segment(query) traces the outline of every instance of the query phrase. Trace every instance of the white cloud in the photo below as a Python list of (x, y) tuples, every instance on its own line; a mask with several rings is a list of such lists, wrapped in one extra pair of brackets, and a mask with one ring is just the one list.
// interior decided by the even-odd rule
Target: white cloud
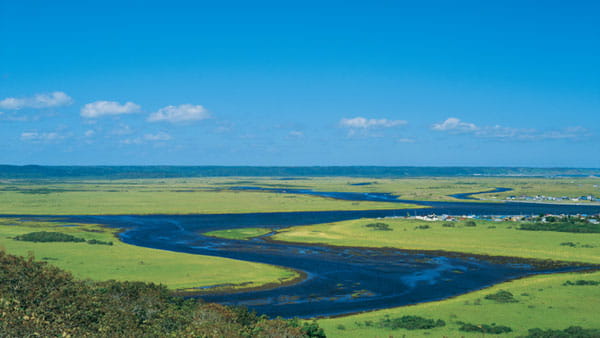
[(65, 138), (64, 136), (58, 133), (54, 132), (45, 133), (31, 132), (24, 132), (22, 133), (21, 134), (21, 140), (23, 141), (42, 142), (48, 142), (60, 140)]
[(432, 129), (439, 131), (467, 132), (474, 131), (479, 129), (475, 124), (471, 123), (462, 122), (460, 119), (451, 117), (445, 120), (444, 122), (432, 125)]
[(134, 144), (138, 145), (143, 143), (150, 142), (167, 141), (172, 139), (171, 135), (167, 133), (163, 132), (157, 132), (159, 133), (151, 134), (146, 134), (142, 137), (138, 137), (121, 140), (120, 142), (124, 144)]
[(116, 115), (136, 113), (140, 110), (140, 106), (132, 102), (126, 102), (124, 105), (114, 101), (97, 101), (84, 105), (80, 112), (82, 117), (87, 118), (96, 118), (101, 117), (107, 115)]
[(302, 131), (298, 131), (294, 130), (292, 131), (290, 131), (288, 135), (291, 137), (299, 138), (304, 137), (304, 133)]
[(343, 127), (357, 129), (383, 128), (386, 128), (403, 125), (407, 124), (407, 121), (401, 120), (375, 119), (369, 119), (362, 117), (356, 117), (354, 118), (342, 118), (340, 121), (340, 125)]
[(144, 140), (151, 141), (166, 141), (171, 139), (172, 138), (170, 135), (170, 134), (163, 132), (159, 132), (155, 134), (145, 134), (144, 136)]
[(112, 131), (112, 134), (117, 135), (128, 135), (133, 133), (134, 132), (131, 127), (125, 124), (121, 123), (117, 128)]
[(415, 141), (414, 139), (408, 138), (401, 138), (396, 140), (398, 141), (396, 142), (403, 143), (414, 143)]
[(85, 137), (90, 137), (94, 136), (96, 132), (93, 130), (88, 130), (84, 133)]
[(515, 128), (498, 125), (490, 126), (478, 126), (472, 123), (464, 122), (457, 118), (447, 118), (444, 122), (435, 124), (432, 127), (433, 130), (444, 132), (470, 134), (481, 138), (498, 139), (531, 140), (566, 139), (576, 139), (589, 136), (591, 135), (587, 129), (580, 127), (571, 127), (560, 130), (541, 131), (533, 128)]
[(37, 94), (32, 97), (20, 98), (9, 97), (0, 101), (0, 108), (14, 110), (19, 110), (23, 108), (48, 108), (68, 105), (73, 102), (72, 98), (63, 92), (55, 91), (57, 92)]
[(153, 113), (148, 117), (148, 122), (158, 122), (162, 121), (174, 123), (183, 122), (204, 120), (210, 117), (210, 113), (202, 106), (200, 105), (182, 104), (183, 105), (175, 106), (171, 105), (164, 107)]

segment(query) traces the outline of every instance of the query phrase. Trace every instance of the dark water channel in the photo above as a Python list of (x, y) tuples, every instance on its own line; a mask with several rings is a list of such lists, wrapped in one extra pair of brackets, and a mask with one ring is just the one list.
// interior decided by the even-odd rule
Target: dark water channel
[[(247, 241), (218, 239), (203, 236), (199, 233), (213, 230), (247, 227), (282, 227), (330, 222), (368, 217), (377, 217), (431, 214), (472, 215), (509, 215), (551, 213), (582, 213), (593, 214), (600, 213), (600, 206), (557, 205), (518, 203), (414, 202), (431, 208), (424, 209), (266, 213), (244, 214), (170, 215), (70, 216), (67, 221), (98, 223), (125, 229), (120, 238), (125, 242), (140, 246), (188, 253), (217, 256), (284, 266), (305, 272), (307, 277), (303, 282), (269, 290), (230, 294), (203, 296), (206, 301), (243, 305), (270, 316), (305, 317), (336, 315), (397, 306), (441, 299), (483, 288), (507, 280), (532, 274), (574, 270), (579, 268), (539, 269), (517, 262), (501, 264), (471, 257), (447, 257), (436, 255), (409, 253), (391, 249), (339, 248), (316, 245), (288, 244), (274, 243), (258, 239)], [(387, 194), (340, 193), (303, 191), (284, 189), (266, 189), (274, 192), (301, 193), (355, 201), (381, 201), (408, 202)]]

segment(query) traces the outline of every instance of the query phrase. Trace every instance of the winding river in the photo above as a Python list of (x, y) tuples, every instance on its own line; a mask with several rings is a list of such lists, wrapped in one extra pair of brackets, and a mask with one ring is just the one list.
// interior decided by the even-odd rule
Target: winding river
[(476, 290), (508, 280), (534, 274), (577, 270), (583, 267), (534, 267), (517, 260), (507, 263), (473, 257), (415, 253), (391, 249), (349, 248), (318, 245), (288, 244), (267, 241), (261, 238), (247, 241), (219, 239), (200, 235), (206, 231), (246, 227), (268, 227), (279, 228), (363, 218), (430, 214), (469, 215), (536, 215), (541, 213), (590, 214), (600, 213), (600, 206), (534, 204), (530, 203), (507, 203), (431, 202), (399, 200), (392, 195), (383, 193), (318, 192), (306, 190), (239, 187), (235, 189), (258, 189), (281, 193), (307, 194), (353, 201), (379, 201), (417, 204), (428, 208), (414, 209), (346, 211), (261, 213), (236, 214), (71, 216), (66, 219), (73, 222), (98, 223), (125, 229), (121, 234), (121, 241), (135, 245), (173, 251), (230, 258), (277, 265), (302, 271), (307, 275), (304, 280), (296, 284), (267, 290), (203, 296), (206, 301), (244, 305), (260, 313), (275, 316), (304, 318), (345, 314), (442, 299)]

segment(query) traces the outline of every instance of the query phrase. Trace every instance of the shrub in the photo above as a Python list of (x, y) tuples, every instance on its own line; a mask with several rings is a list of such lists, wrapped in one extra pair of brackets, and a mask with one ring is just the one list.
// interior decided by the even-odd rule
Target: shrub
[(551, 231), (560, 232), (583, 233), (600, 233), (600, 224), (584, 223), (561, 222), (557, 222), (545, 223), (538, 222), (534, 223), (525, 223), (520, 225), (519, 230), (536, 231)]
[(389, 328), (393, 330), (401, 328), (409, 330), (428, 329), (445, 326), (447, 324), (442, 320), (438, 319), (438, 320), (424, 318), (419, 316), (407, 315), (397, 318), (384, 318), (378, 322), (378, 326), (382, 328)]
[(390, 231), (394, 230), (390, 228), (388, 224), (380, 222), (376, 222), (378, 223), (374, 223), (366, 224), (365, 227), (370, 228), (372, 228), (372, 230), (386, 231)]
[(600, 281), (588, 280), (578, 280), (574, 282), (572, 282), (569, 280), (568, 280), (564, 283), (562, 284), (565, 286), (586, 286), (590, 285), (593, 286), (600, 285)]
[(451, 222), (446, 222), (441, 226), (446, 227), (455, 227), (455, 224)]
[(74, 278), (71, 274), (46, 263), (9, 255), (0, 250), (0, 315), (0, 335), (10, 337), (30, 337), (34, 336), (51, 337), (67, 336), (80, 337), (181, 337), (324, 337), (323, 331), (316, 322), (300, 325), (298, 321), (278, 319), (271, 320), (242, 308), (236, 308), (172, 296), (166, 287), (152, 283), (107, 281), (103, 282), (81, 281)]
[(526, 338), (569, 338), (573, 337), (582, 338), (595, 338), (600, 337), (600, 329), (585, 329), (581, 327), (577, 326), (572, 326), (568, 328), (563, 330), (555, 330), (549, 329), (547, 330), (543, 330), (539, 328), (529, 329)]
[(466, 221), (464, 225), (467, 227), (476, 227), (477, 225), (475, 221), (471, 220), (467, 221)]
[(490, 334), (499, 334), (512, 332), (512, 328), (507, 326), (497, 325), (494, 323), (490, 325), (484, 324), (475, 325), (468, 323), (461, 323), (460, 331), (469, 332), (478, 332)]
[(26, 234), (21, 235), (14, 237), (15, 240), (35, 242), (85, 242), (85, 239), (77, 237), (67, 234), (56, 232), (41, 231), (39, 232), (34, 232)]
[(417, 229), (421, 229), (425, 230), (426, 229), (430, 229), (430, 226), (426, 224), (422, 225), (420, 225), (414, 228)]
[(514, 303), (519, 301), (514, 298), (513, 294), (508, 291), (502, 290), (501, 290), (494, 294), (489, 294), (484, 297), (486, 299), (495, 301), (499, 303)]
[(94, 245), (96, 244), (103, 245), (107, 245), (111, 246), (113, 245), (112, 241), (102, 241), (94, 239), (90, 239), (92, 240), (88, 240), (87, 243), (90, 244)]

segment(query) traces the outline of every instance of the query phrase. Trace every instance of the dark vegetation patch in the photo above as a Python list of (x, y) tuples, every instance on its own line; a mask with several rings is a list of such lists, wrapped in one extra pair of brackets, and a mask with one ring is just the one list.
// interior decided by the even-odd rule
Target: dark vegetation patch
[(85, 239), (77, 237), (67, 234), (56, 232), (41, 231), (39, 232), (33, 232), (13, 237), (16, 240), (22, 241), (37, 242), (85, 242)]
[(600, 337), (600, 329), (585, 329), (581, 327), (577, 326), (572, 326), (568, 328), (563, 330), (552, 330), (554, 329), (543, 330), (539, 328), (530, 329), (526, 338), (571, 338), (575, 337), (580, 338), (596, 338)]
[(451, 222), (446, 222), (441, 225), (444, 227), (449, 227), (454, 228), (455, 226), (455, 224)]
[(80, 281), (67, 272), (43, 262), (35, 262), (32, 257), (26, 259), (0, 252), (0, 294), (2, 295), (0, 329), (2, 336), (14, 337), (49, 336), (146, 337), (184, 336), (189, 337), (325, 337), (323, 331), (315, 322), (302, 324), (297, 320), (269, 319), (243, 308), (226, 306), (172, 296), (165, 286), (150, 283), (106, 281), (102, 282)]
[(385, 328), (394, 330), (399, 329), (415, 330), (426, 329), (430, 329), (438, 327), (442, 327), (446, 325), (446, 324), (443, 320), (439, 319), (438, 320), (430, 319), (418, 316), (410, 315), (394, 318), (390, 318), (388, 314), (382, 319), (378, 322), (373, 324), (373, 321), (366, 321), (362, 323), (355, 323), (360, 327), (364, 326), (369, 327), (375, 326), (381, 328)]
[(104, 241), (93, 239), (87, 241), (88, 244), (96, 245), (107, 245), (112, 246), (113, 244), (113, 242), (111, 241)]
[(514, 298), (513, 294), (511, 292), (503, 290), (501, 290), (493, 294), (489, 294), (484, 297), (485, 299), (492, 300), (499, 303), (514, 303), (518, 302), (518, 300)]
[(600, 285), (600, 281), (588, 280), (578, 280), (574, 282), (568, 280), (564, 283), (562, 284), (565, 286), (595, 286)]
[(394, 230), (390, 228), (389, 224), (384, 223), (380, 222), (376, 222), (378, 223), (370, 223), (365, 225), (365, 227), (370, 228), (373, 230), (384, 231), (390, 231)]
[(476, 227), (477, 225), (475, 221), (470, 220), (468, 221), (467, 221), (463, 224), (467, 227)]
[(85, 241), (85, 239), (71, 235), (58, 232), (41, 231), (39, 232), (34, 232), (21, 235), (17, 236), (13, 238), (14, 240), (34, 242), (86, 242), (93, 245), (113, 245), (113, 241), (104, 241), (93, 239)]
[(557, 217), (559, 216), (547, 216), (545, 217), (538, 217), (538, 221), (530, 223), (525, 223), (520, 225), (519, 230), (538, 231), (552, 231), (561, 232), (584, 233), (600, 233), (600, 224), (595, 224), (588, 222), (588, 220), (573, 216)]
[(508, 333), (513, 331), (511, 327), (501, 325), (497, 325), (493, 322), (491, 325), (485, 324), (477, 324), (479, 325), (469, 323), (459, 322), (457, 324), (461, 325), (459, 329), (460, 331), (469, 332), (478, 332), (486, 334), (499, 334)]
[(425, 224), (424, 225), (420, 225), (415, 227), (415, 229), (419, 229), (424, 230), (432, 228), (429, 225)]
[(562, 246), (567, 246), (575, 248), (595, 248), (596, 246), (588, 244), (582, 244), (578, 242), (577, 243), (571, 242), (563, 242), (559, 244)]

